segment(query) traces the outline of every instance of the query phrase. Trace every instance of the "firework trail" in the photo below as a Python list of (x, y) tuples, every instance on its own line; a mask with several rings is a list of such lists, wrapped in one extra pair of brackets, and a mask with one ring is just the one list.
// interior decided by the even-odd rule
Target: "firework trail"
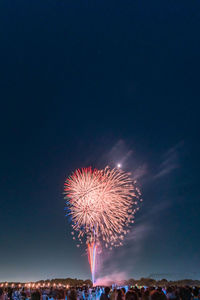
[(90, 243), (92, 244), (88, 243), (88, 258), (90, 266), (92, 277), (92, 281), (94, 285), (95, 279), (95, 273), (96, 257), (96, 253), (97, 247), (95, 243), (95, 242)]
[(67, 215), (71, 218), (73, 231), (72, 230), (73, 239), (75, 239), (75, 232), (79, 242), (82, 243), (84, 239), (88, 247), (88, 257), (90, 264), (93, 282), (94, 283), (95, 264), (97, 249), (97, 247), (104, 244), (106, 248), (122, 246), (124, 237), (129, 231), (129, 227), (134, 221), (134, 217), (135, 213), (138, 209), (137, 205), (141, 195), (140, 191), (136, 186), (136, 182), (132, 180), (130, 174), (116, 168), (112, 169), (108, 167), (102, 170), (92, 169), (91, 167), (76, 170), (65, 182), (64, 194), (65, 193)]

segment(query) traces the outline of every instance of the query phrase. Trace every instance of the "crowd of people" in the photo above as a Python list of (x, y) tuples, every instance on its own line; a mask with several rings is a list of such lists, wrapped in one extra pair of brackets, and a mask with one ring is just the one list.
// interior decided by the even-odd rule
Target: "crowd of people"
[(197, 287), (190, 287), (188, 286), (184, 287), (170, 286), (166, 288), (156, 287), (140, 287), (140, 288), (136, 286), (132, 287), (115, 287), (117, 286), (109, 287), (100, 287), (90, 288), (86, 286), (82, 287), (71, 288), (63, 287), (45, 287), (35, 288), (25, 287), (0, 287), (0, 300), (200, 300), (200, 289)]

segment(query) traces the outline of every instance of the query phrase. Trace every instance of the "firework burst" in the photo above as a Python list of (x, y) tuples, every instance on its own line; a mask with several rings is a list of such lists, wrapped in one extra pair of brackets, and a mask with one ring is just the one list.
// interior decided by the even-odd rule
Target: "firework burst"
[(86, 238), (86, 242), (90, 243), (94, 242), (98, 244), (100, 243), (110, 248), (122, 245), (124, 237), (127, 233), (131, 224), (134, 223), (134, 215), (138, 208), (138, 201), (141, 195), (139, 190), (136, 186), (136, 182), (131, 179), (130, 173), (127, 173), (119, 169), (111, 169), (107, 166), (104, 170), (100, 170), (89, 168), (78, 169), (66, 180), (64, 190), (66, 202), (67, 215), (71, 216), (73, 230), (72, 234), (77, 233), (79, 242), (82, 242), (83, 238)]

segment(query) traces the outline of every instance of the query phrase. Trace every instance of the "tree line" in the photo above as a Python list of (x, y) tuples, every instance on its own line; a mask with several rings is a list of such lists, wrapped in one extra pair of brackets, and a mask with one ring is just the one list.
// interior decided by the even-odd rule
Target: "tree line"
[[(152, 278), (141, 278), (137, 280), (132, 278), (131, 279), (122, 281), (121, 283), (122, 285), (135, 286), (148, 286), (146, 287), (153, 286), (158, 286), (162, 287), (173, 286), (200, 286), (200, 280), (186, 279), (174, 281), (169, 280), (169, 281), (166, 279), (156, 280)], [(66, 278), (64, 279), (58, 278), (54, 279), (40, 280), (36, 282), (33, 283), (46, 286), (58, 286), (59, 284), (63, 286), (77, 287), (86, 285), (87, 286), (92, 286), (92, 281), (89, 279), (84, 280), (75, 278)], [(7, 285), (9, 286), (13, 285), (16, 286), (20, 284), (23, 285), (26, 283), (18, 282), (8, 282)], [(0, 282), (2, 283), (0, 284), (4, 283), (6, 282)]]

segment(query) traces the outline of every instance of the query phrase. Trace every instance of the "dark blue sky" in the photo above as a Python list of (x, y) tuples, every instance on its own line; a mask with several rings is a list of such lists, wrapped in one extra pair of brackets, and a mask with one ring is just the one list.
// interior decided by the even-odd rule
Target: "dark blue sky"
[(158, 1), (59, 0), (35, 1), (19, 0), (1, 0), (0, 5), (0, 35), (1, 39), (0, 56), (1, 113), (0, 122), (1, 133), (0, 198), (0, 280), (30, 280), (57, 277), (89, 277), (90, 273), (84, 249), (78, 249), (71, 239), (69, 226), (64, 216), (63, 184), (65, 179), (75, 168), (89, 165), (103, 167), (107, 164), (114, 166), (118, 161), (123, 162), (123, 168), (136, 174), (143, 194), (144, 202), (136, 218), (136, 224), (123, 247), (105, 255), (107, 262), (102, 263), (102, 274), (125, 271), (127, 275), (136, 278), (154, 273), (163, 273), (170, 277), (200, 277), (198, 272), (200, 244), (199, 233), (200, 222), (199, 181), (199, 91), (200, 1)]

